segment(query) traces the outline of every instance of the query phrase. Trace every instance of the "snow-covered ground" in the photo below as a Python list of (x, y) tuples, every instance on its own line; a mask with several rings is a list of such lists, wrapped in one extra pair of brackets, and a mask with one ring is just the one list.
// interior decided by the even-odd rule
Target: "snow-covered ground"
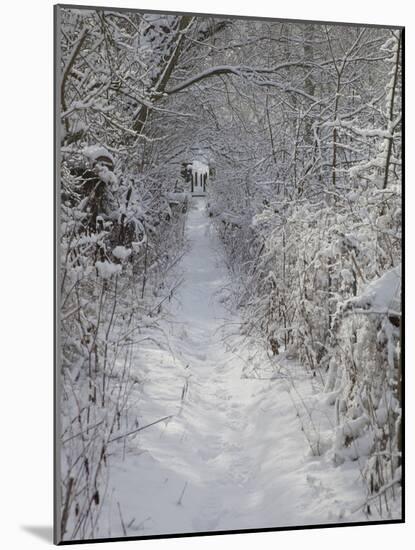
[[(137, 353), (134, 364), (135, 374), (140, 382), (131, 410), (142, 426), (167, 416), (172, 417), (119, 442), (119, 455), (112, 458), (107, 498), (96, 537), (132, 536), (303, 525), (367, 519), (360, 508), (366, 496), (357, 461), (335, 466), (328, 454), (324, 433), (331, 426), (333, 413), (329, 397), (316, 393), (316, 382), (300, 365), (287, 361), (277, 370), (263, 351), (247, 347), (239, 332), (240, 320), (225, 307), (227, 288), (231, 283), (221, 253), (221, 246), (205, 212), (204, 198), (194, 199), (188, 215), (186, 229), (188, 249), (178, 268), (183, 274), (184, 281), (170, 303), (160, 342), (148, 341)], [(261, 377), (246, 376), (254, 368)]]

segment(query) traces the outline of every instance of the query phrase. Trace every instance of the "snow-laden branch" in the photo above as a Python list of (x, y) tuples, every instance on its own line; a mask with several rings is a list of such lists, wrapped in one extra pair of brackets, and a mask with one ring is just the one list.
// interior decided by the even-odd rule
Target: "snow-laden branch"
[[(177, 85), (165, 91), (168, 96), (181, 91), (207, 78), (223, 75), (233, 75), (247, 79), (253, 84), (260, 86), (266, 86), (277, 87), (285, 91), (289, 91), (300, 95), (315, 103), (315, 98), (303, 91), (290, 87), (285, 86), (273, 80), (262, 80), (260, 76), (266, 74), (272, 74), (284, 69), (295, 67), (308, 67), (309, 65), (303, 62), (291, 62), (281, 64), (268, 68), (253, 68), (248, 66), (238, 65), (219, 65), (205, 70)], [(260, 78), (255, 79), (256, 75)]]
[[(179, 58), (183, 43), (186, 33), (192, 25), (194, 21), (194, 17), (187, 16), (183, 16), (180, 20), (175, 39), (176, 39), (176, 44), (163, 70), (159, 76), (157, 81), (154, 86), (154, 90), (155, 94), (161, 95), (165, 92), (165, 88), (173, 70)], [(141, 133), (143, 127), (147, 119), (148, 114), (151, 108), (145, 105), (143, 105), (134, 121), (133, 130)]]
[(390, 138), (391, 134), (387, 130), (383, 130), (379, 128), (359, 128), (354, 126), (353, 122), (346, 122), (338, 118), (336, 120), (322, 124), (322, 126), (329, 127), (335, 127), (347, 129), (355, 134), (365, 138), (369, 137)]
[(218, 76), (224, 74), (233, 74), (242, 77), (242, 67), (222, 65), (210, 68), (202, 72), (171, 88), (166, 90), (166, 94), (170, 95), (178, 92), (193, 85), (202, 80), (209, 77)]
[(74, 45), (70, 54), (67, 62), (62, 72), (61, 87), (61, 102), (63, 110), (66, 110), (65, 97), (65, 87), (67, 78), (70, 73), (76, 59), (88, 34), (88, 30), (85, 26), (80, 33), (78, 39)]

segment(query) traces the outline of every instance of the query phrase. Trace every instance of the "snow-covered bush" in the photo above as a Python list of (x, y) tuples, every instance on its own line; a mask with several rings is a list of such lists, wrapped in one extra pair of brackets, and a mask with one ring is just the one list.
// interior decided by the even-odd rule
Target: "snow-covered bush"
[(359, 295), (339, 305), (336, 318), (338, 345), (334, 347), (326, 387), (338, 393), (337, 407), (338, 424), (332, 453), (336, 462), (342, 462), (347, 459), (364, 459), (363, 473), (371, 493), (379, 498), (367, 504), (367, 513), (374, 505), (381, 515), (390, 511), (391, 499), (399, 488), (401, 459), (401, 401), (400, 308), (401, 279), (400, 266), (391, 269), (367, 285)]
[(154, 66), (154, 59), (166, 60), (175, 46), (177, 35), (166, 32), (167, 25), (176, 30), (181, 21), (179, 17), (167, 16), (163, 24), (156, 18), (133, 15), (121, 18), (115, 13), (62, 9), (61, 70), (61, 158), (60, 301), (61, 321), (60, 356), (61, 510), (61, 538), (79, 539), (92, 538), (106, 494), (108, 470), (112, 457), (125, 443), (124, 435), (136, 427), (136, 419), (128, 415), (129, 398), (138, 380), (131, 372), (132, 349), (143, 327), (155, 326), (171, 290), (167, 288), (166, 277), (181, 253), (186, 209), (173, 207), (169, 195), (174, 189), (178, 168), (170, 163), (170, 152), (163, 142), (169, 137), (164, 121), (151, 120), (146, 112), (146, 130), (142, 124), (138, 107), (144, 105), (131, 94), (133, 86), (141, 90), (146, 103), (164, 66)]
[(120, 444), (116, 438), (134, 428), (133, 419), (128, 420), (128, 397), (134, 385), (134, 379), (131, 375), (131, 345), (143, 325), (155, 322), (150, 320), (163, 298), (163, 282), (166, 271), (175, 260), (182, 243), (184, 215), (180, 209), (173, 216), (167, 200), (161, 195), (149, 195), (146, 202), (142, 198), (146, 188), (137, 177), (123, 173), (115, 190), (107, 188), (116, 178), (100, 180), (94, 185), (104, 184), (100, 206), (106, 211), (95, 211), (88, 207), (88, 201), (94, 200), (93, 189), (85, 195), (82, 178), (72, 175), (64, 159), (62, 175), (63, 197), (61, 219), (61, 311), (62, 315), (61, 344), (62, 353), (61, 362), (62, 397), (61, 402), (62, 464), (62, 530), (71, 536), (84, 538), (93, 533), (106, 489), (106, 466), (115, 446)]
[[(332, 83), (326, 72), (322, 88), (314, 81), (314, 94), (324, 101), (333, 90), (335, 99), (323, 117), (315, 113), (310, 123), (297, 103), (297, 125), (289, 125), (290, 112), (273, 112), (265, 102), (270, 124), (272, 156), (255, 153), (250, 134), (240, 138), (239, 149), (245, 151), (245, 162), (233, 165), (224, 158), (223, 171), (210, 191), (209, 209), (226, 249), (230, 268), (235, 274), (235, 301), (243, 313), (245, 334), (263, 345), (271, 358), (280, 355), (296, 357), (316, 379), (317, 387), (335, 397), (331, 400), (337, 412), (337, 427), (333, 430), (331, 444), (324, 445), (335, 461), (360, 460), (370, 495), (367, 511), (376, 505), (379, 515), (388, 517), (391, 496), (398, 494), (400, 454), (400, 293), (396, 291), (392, 306), (379, 308), (379, 303), (390, 295), (388, 281), (398, 273), (401, 260), (401, 231), (400, 34), (395, 32), (375, 37), (384, 57), (376, 66), (377, 81), (357, 60), (348, 62), (366, 46), (352, 43), (340, 66), (335, 58), (336, 43), (332, 28), (328, 33), (328, 57), (332, 61), (335, 78)], [(350, 81), (352, 76), (362, 83), (360, 96)], [(292, 149), (291, 163), (287, 161), (287, 142)], [(366, 94), (379, 98), (370, 105)], [(376, 297), (365, 300), (372, 291)], [(306, 136), (305, 128), (315, 137)], [(381, 495), (375, 505), (374, 495)]]

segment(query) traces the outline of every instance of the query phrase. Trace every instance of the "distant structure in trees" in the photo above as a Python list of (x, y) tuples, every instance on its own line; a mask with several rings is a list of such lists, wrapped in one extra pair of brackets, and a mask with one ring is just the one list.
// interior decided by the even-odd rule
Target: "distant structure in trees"
[(208, 164), (205, 161), (195, 160), (191, 163), (183, 163), (181, 174), (182, 176), (189, 185), (192, 196), (205, 196), (208, 182), (211, 171)]

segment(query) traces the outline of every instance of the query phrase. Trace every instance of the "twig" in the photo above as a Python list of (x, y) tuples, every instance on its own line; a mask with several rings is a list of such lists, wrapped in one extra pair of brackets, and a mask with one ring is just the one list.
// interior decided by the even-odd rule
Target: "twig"
[(188, 484), (188, 482), (186, 481), (183, 488), (180, 496), (177, 502), (177, 505), (180, 506), (182, 505), (182, 500), (186, 489)]
[(355, 513), (365, 506), (369, 501), (376, 499), (383, 495), (387, 490), (391, 488), (396, 484), (401, 482), (401, 479), (395, 479), (386, 485), (379, 491), (375, 494), (368, 496), (366, 500), (350, 513)]
[(122, 515), (121, 508), (119, 503), (117, 500), (117, 505), (119, 513), (121, 524), (124, 536), (127, 536), (127, 532), (124, 521)]
[(143, 430), (154, 425), (167, 420), (171, 419), (175, 415), (169, 415), (151, 423), (134, 430), (130, 431), (125, 434), (118, 436), (109, 440), (108, 443), (111, 443), (120, 439), (127, 437)]

